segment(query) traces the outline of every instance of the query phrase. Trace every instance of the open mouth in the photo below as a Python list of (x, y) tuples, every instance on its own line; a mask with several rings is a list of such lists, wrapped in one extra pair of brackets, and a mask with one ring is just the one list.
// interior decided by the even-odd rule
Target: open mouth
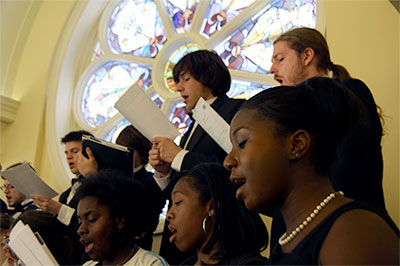
[(181, 96), (183, 99), (184, 103), (186, 103), (188, 98), (188, 96)]
[(246, 179), (245, 178), (231, 177), (230, 178), (231, 183), (232, 183), (237, 186), (241, 186), (246, 183)]
[(74, 168), (75, 163), (74, 165), (74, 163), (69, 163), (69, 165), (70, 169)]
[(175, 241), (176, 237), (177, 230), (172, 227), (173, 226), (168, 225), (168, 229), (174, 234), (170, 237), (169, 242), (172, 243)]
[(91, 250), (92, 252), (93, 246), (94, 248), (94, 243), (84, 240), (80, 240), (80, 242), (84, 245), (85, 249), (85, 253), (87, 253), (88, 254)]
[(283, 81), (283, 79), (276, 77), (273, 78), (282, 85)]

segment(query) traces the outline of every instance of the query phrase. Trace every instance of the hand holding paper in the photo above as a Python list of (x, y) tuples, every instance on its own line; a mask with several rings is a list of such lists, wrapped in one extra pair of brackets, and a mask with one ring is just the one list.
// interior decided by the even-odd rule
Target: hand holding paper
[(153, 143), (157, 143), (157, 147), (159, 151), (160, 158), (164, 161), (171, 164), (176, 155), (183, 149), (180, 146), (176, 145), (174, 141), (171, 139), (163, 137), (156, 137), (151, 140)]
[(60, 211), (62, 204), (59, 202), (49, 198), (43, 197), (36, 195), (30, 195), (30, 196), (34, 201), (35, 205), (37, 205), (41, 210), (49, 212), (55, 215), (58, 215)]

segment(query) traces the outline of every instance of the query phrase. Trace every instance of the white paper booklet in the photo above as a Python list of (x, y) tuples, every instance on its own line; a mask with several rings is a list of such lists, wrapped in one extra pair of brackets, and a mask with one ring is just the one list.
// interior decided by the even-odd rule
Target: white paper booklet
[(179, 135), (179, 133), (175, 126), (171, 123), (165, 115), (157, 106), (145, 92), (143, 89), (136, 84), (132, 85), (122, 97), (116, 102), (115, 106), (124, 117), (149, 140), (154, 137), (158, 136), (170, 138), (172, 140)]
[(59, 194), (45, 183), (37, 174), (27, 163), (23, 163), (23, 164), (13, 167), (7, 170), (1, 172), (1, 175), (8, 181), (18, 190), (25, 195), (29, 197), (31, 194), (38, 195), (43, 197), (52, 198)]
[(46, 245), (38, 234), (33, 232), (29, 226), (30, 225), (25, 225), (20, 219), (17, 223), (12, 230), (9, 238), (10, 240), (8, 244), (12, 250), (23, 263), (25, 265), (59, 265)]
[(219, 146), (223, 148), (225, 152), (229, 153), (232, 149), (232, 145), (230, 141), (229, 130), (230, 132), (230, 126), (203, 98), (200, 98), (197, 103), (193, 111), (193, 117), (199, 124), (216, 142)]

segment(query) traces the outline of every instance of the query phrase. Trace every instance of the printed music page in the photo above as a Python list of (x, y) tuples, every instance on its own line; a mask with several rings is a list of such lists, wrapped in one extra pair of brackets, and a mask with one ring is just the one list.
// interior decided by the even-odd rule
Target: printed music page
[(7, 180), (18, 190), (23, 194), (29, 197), (34, 194), (34, 195), (38, 195), (43, 197), (52, 198), (58, 195), (58, 193), (45, 183), (37, 174), (27, 163), (23, 163), (23, 164), (13, 167), (7, 170), (1, 172), (1, 175)]
[(220, 147), (224, 149), (224, 151), (228, 153), (231, 151), (232, 147), (229, 134), (230, 128), (229, 124), (202, 98), (200, 98), (197, 103), (193, 111), (193, 117), (199, 124), (216, 142)]
[(154, 137), (159, 136), (169, 138), (173, 140), (179, 135), (179, 133), (175, 126), (171, 123), (165, 115), (150, 98), (143, 89), (136, 84), (135, 84), (116, 102), (115, 106), (124, 117), (147, 138), (150, 140)]

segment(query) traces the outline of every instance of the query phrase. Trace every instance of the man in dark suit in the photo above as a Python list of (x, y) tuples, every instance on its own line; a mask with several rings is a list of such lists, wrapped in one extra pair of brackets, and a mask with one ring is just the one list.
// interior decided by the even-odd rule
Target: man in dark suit
[[(177, 89), (180, 93), (186, 105), (185, 110), (190, 114), (201, 97), (208, 102), (215, 111), (229, 124), (244, 100), (238, 100), (227, 98), (226, 93), (230, 90), (231, 78), (229, 72), (222, 60), (215, 52), (205, 50), (201, 50), (185, 55), (174, 67), (173, 74)], [(195, 120), (184, 135), (179, 146), (175, 144), (173, 140), (163, 137), (156, 137), (152, 139), (153, 146), (149, 153), (149, 161), (156, 171), (154, 177), (163, 192), (169, 197), (170, 190), (170, 186), (176, 182), (177, 172), (190, 169), (197, 164), (205, 162), (218, 162), (222, 164), (227, 154), (198, 124)], [(170, 232), (165, 227), (164, 230), (160, 253), (170, 264), (179, 264), (186, 256), (180, 253), (174, 245), (169, 243)]]
[(62, 223), (66, 225), (78, 236), (76, 232), (78, 228), (78, 223), (76, 215), (76, 209), (78, 204), (78, 200), (74, 196), (81, 183), (84, 178), (78, 170), (78, 159), (82, 149), (82, 135), (88, 135), (93, 136), (92, 134), (83, 130), (78, 131), (73, 131), (69, 133), (61, 139), (61, 142), (65, 144), (65, 154), (70, 170), (77, 178), (72, 179), (72, 186), (62, 193), (59, 198), (59, 202), (55, 200), (34, 195), (31, 197), (35, 200), (35, 204), (44, 210), (54, 214)]

